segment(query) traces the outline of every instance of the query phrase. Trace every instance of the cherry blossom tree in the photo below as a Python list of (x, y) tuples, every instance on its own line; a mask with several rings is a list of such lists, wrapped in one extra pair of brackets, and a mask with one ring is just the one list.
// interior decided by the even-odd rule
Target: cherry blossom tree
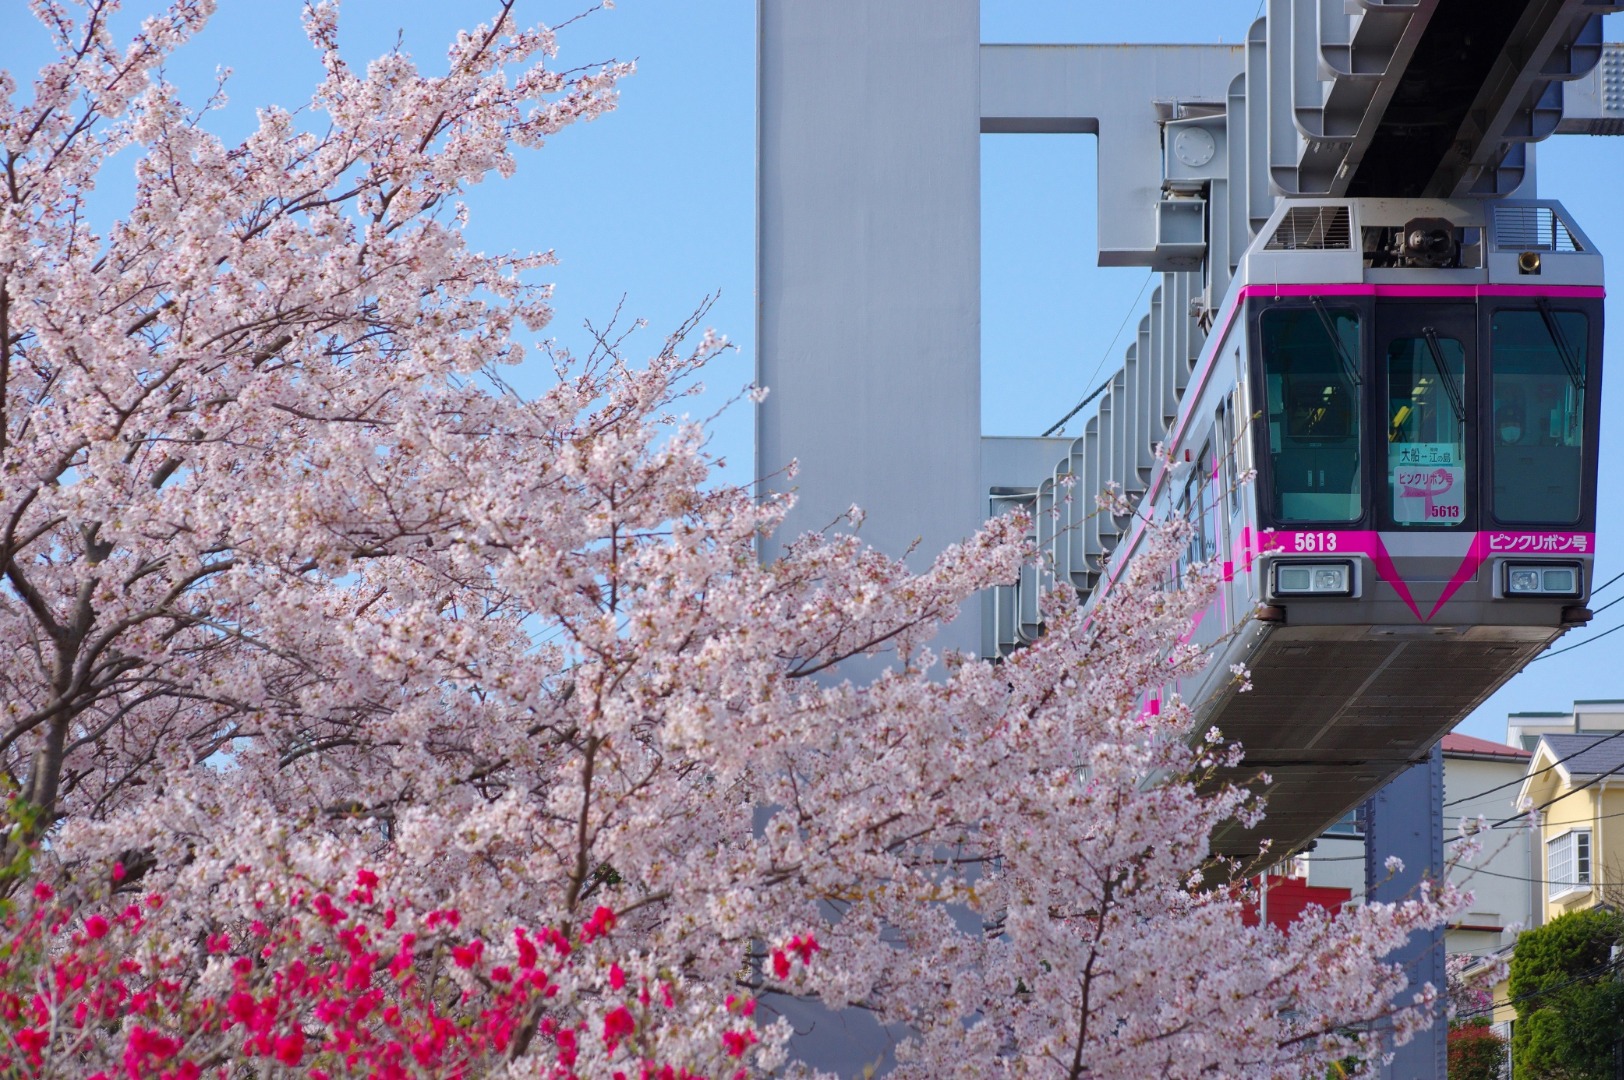
[[(1145, 697), (1204, 662), (1181, 638), (1212, 584), (1198, 571), (1171, 592), (1163, 583), (1185, 537), (1168, 526), (1101, 604), (1050, 596), (1045, 639), (1000, 664), (931, 650), (932, 634), (969, 599), (1036, 558), (1020, 516), (996, 520), (919, 571), (839, 530), (791, 539), (773, 562), (760, 559), (790, 501), (715, 482), (704, 428), (682, 413), (703, 365), (726, 346), (695, 317), (640, 360), (632, 337), (605, 330), (583, 356), (543, 342), (551, 387), (522, 397), (502, 377), (551, 317), (543, 255), (480, 255), (464, 244), (461, 193), (566, 127), (609, 110), (627, 66), (560, 67), (555, 31), (517, 23), (511, 0), (451, 45), (439, 75), (397, 50), (358, 70), (340, 50), (335, 6), (320, 2), (303, 15), (325, 75), (302, 110), (265, 109), (248, 138), (227, 146), (163, 78), (162, 60), (199, 31), (213, 4), (176, 0), (125, 42), (112, 37), (112, 0), (34, 2), (60, 53), (24, 95), (3, 76), (0, 319), (0, 762), (17, 796), (9, 846), (21, 897), (75, 898), (35, 951), (67, 960), (144, 895), (165, 900), (140, 916), (140, 940), (185, 1008), (101, 1016), (109, 1031), (73, 1044), (75, 1075), (117, 1067), (137, 1026), (178, 1062), (209, 1007), (231, 1009), (235, 957), (271, 901), (296, 908), (383, 879), (390, 911), (457, 912), (457, 940), (415, 956), (424, 984), (464, 988), (435, 1005), (473, 1024), (498, 991), (489, 970), (460, 960), (516, 951), (514, 931), (615, 948), (559, 980), (584, 990), (523, 1001), (493, 1052), (520, 1075), (647, 1076), (650, 1062), (699, 1075), (778, 1068), (789, 1031), (738, 1003), (769, 992), (869, 1012), (908, 1033), (894, 1054), (897, 1076), (1301, 1076), (1349, 1055), (1369, 1063), (1424, 1016), (1392, 1004), (1405, 980), (1380, 957), (1460, 903), (1447, 885), (1401, 905), (1310, 913), (1287, 931), (1243, 926), (1243, 900), (1207, 846), (1214, 826), (1264, 812), (1250, 793), (1212, 780), (1239, 755), (1171, 696), (1147, 711)], [(284, 1039), (335, 1040), (317, 996), (283, 999), (269, 1058)], [(136, 161), (135, 202), (104, 226), (95, 188), (115, 159)], [(659, 1014), (611, 1004), (631, 976), (697, 1004)], [(20, 1006), (4, 1019), (13, 1061), (28, 1061), (36, 1019)], [(584, 1032), (580, 1061), (557, 1056), (564, 1032)], [(385, 969), (403, 930), (365, 949)], [(249, 949), (249, 973), (286, 971)]]

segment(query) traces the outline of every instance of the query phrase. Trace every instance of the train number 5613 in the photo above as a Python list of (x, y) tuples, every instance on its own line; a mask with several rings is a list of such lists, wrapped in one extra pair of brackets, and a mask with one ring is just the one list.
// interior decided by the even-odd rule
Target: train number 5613
[(1294, 550), (1301, 552), (1329, 552), (1337, 550), (1337, 534), (1333, 532), (1298, 532), (1293, 534), (1294, 538)]

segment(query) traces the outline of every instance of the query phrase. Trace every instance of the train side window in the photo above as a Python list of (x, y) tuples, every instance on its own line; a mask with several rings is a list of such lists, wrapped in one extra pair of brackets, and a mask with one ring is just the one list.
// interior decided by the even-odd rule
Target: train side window
[[(1195, 541), (1193, 537), (1187, 543), (1185, 548), (1180, 554), (1176, 562), (1177, 584), (1179, 588), (1183, 587), (1186, 573), (1195, 560)], [(1187, 482), (1177, 500), (1174, 512), (1180, 520), (1190, 521), (1192, 512), (1190, 501), (1194, 493)]]
[(1185, 549), (1178, 561), (1178, 572), (1181, 583), (1185, 571), (1192, 566), (1209, 561), (1216, 555), (1218, 544), (1209, 512), (1217, 509), (1218, 504), (1208, 488), (1213, 483), (1212, 456), (1212, 444), (1209, 440), (1190, 463), (1190, 470), (1176, 504), (1175, 512), (1191, 524), (1191, 533)]
[(1275, 308), (1262, 313), (1260, 331), (1270, 458), (1269, 469), (1273, 515), (1278, 522), (1352, 523), (1363, 516), (1360, 444), (1360, 401), (1357, 368), (1361, 354), (1358, 311), (1317, 305), (1309, 308)]
[(1491, 355), (1493, 430), (1492, 474), (1494, 515), (1500, 522), (1568, 524), (1579, 519), (1583, 470), (1584, 383), (1587, 361), (1588, 321), (1584, 313), (1543, 310), (1497, 311), (1491, 321)]
[(1251, 394), (1244, 363), (1238, 346), (1233, 357), (1238, 380), (1228, 403), (1231, 420), (1229, 450), (1234, 456), (1234, 483), (1231, 488), (1231, 515), (1240, 513), (1242, 508), (1241, 493), (1241, 477), (1253, 471), (1255, 464), (1250, 406)]
[(1460, 526), (1467, 517), (1465, 351), (1462, 341), (1425, 329), (1420, 337), (1395, 337), (1387, 347), (1385, 362), (1387, 409), (1388, 479), (1394, 522), (1398, 525)]
[(1229, 517), (1241, 512), (1241, 478), (1252, 469), (1252, 444), (1249, 439), (1252, 432), (1252, 420), (1246, 413), (1246, 382), (1242, 371), (1242, 381), (1236, 383), (1233, 395), (1229, 395), (1228, 457), (1229, 465)]
[(1222, 494), (1219, 488), (1221, 473), (1215, 457), (1213, 444), (1210, 442), (1202, 447), (1201, 456), (1198, 460), (1204, 491), (1202, 518), (1199, 526), (1203, 561), (1211, 561), (1218, 555), (1221, 535), (1218, 518), (1223, 504)]
[(1215, 500), (1215, 504), (1225, 507), (1230, 517), (1239, 510), (1239, 472), (1237, 465), (1238, 450), (1234, 409), (1228, 399), (1219, 404), (1215, 420), (1219, 466), (1218, 474), (1220, 490)]

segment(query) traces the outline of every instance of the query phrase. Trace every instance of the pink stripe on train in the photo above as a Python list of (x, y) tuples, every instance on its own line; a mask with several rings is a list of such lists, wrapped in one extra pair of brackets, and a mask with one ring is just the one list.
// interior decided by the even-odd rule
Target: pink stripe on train
[(1489, 555), (1511, 553), (1592, 555), (1594, 551), (1594, 533), (1484, 531), (1473, 534), (1466, 554), (1429, 612), (1423, 616), (1378, 532), (1367, 530), (1268, 531), (1258, 535), (1255, 545), (1250, 529), (1242, 529), (1242, 564), (1249, 568), (1255, 554), (1278, 552), (1297, 554), (1363, 554), (1371, 559), (1379, 578), (1391, 585), (1420, 622), (1430, 622), (1464, 583), (1469, 582)]

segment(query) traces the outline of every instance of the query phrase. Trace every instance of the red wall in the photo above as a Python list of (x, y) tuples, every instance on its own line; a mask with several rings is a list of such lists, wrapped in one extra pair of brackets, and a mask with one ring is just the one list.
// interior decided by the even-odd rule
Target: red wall
[[(1283, 930), (1297, 919), (1307, 906), (1318, 906), (1336, 914), (1351, 898), (1351, 889), (1309, 886), (1306, 879), (1269, 875), (1267, 879), (1267, 914), (1269, 925)], [(1244, 925), (1255, 926), (1259, 921), (1258, 904), (1248, 901), (1243, 912)]]

